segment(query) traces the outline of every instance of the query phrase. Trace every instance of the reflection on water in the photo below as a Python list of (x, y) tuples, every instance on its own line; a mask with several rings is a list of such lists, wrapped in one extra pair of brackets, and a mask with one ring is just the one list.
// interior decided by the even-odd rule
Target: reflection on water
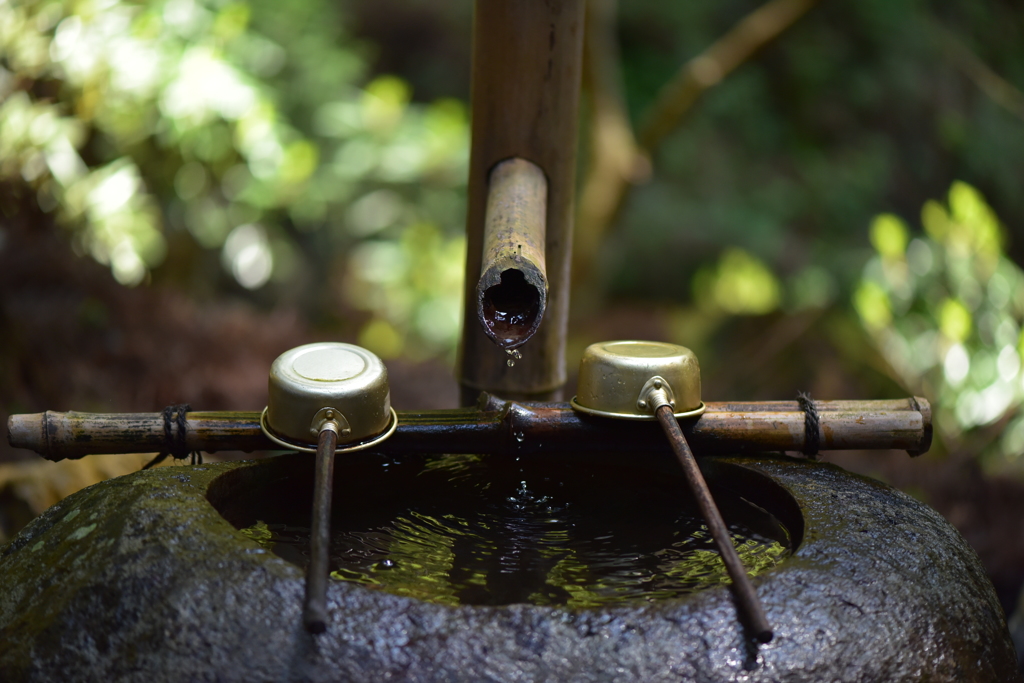
[[(582, 607), (640, 602), (675, 597), (729, 581), (725, 569), (681, 479), (652, 471), (619, 467), (591, 471), (578, 462), (526, 466), (478, 456), (459, 455), (383, 463), (374, 470), (381, 476), (367, 478), (368, 470), (352, 474), (357, 483), (340, 474), (332, 524), (331, 577), (435, 603), (489, 605), (520, 603)], [(775, 566), (790, 553), (788, 536), (776, 519), (738, 497), (719, 490), (716, 495), (748, 574), (755, 575)], [(309, 535), (308, 522), (293, 515), (287, 520), (272, 511), (241, 532), (288, 560), (306, 566)]]

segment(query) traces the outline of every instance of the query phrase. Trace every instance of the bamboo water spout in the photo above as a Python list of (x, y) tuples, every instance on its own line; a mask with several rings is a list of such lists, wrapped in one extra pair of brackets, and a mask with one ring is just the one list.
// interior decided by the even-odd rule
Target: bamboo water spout
[(499, 163), (490, 175), (484, 234), (483, 270), (477, 286), (478, 319), (489, 338), (502, 349), (511, 350), (523, 345), (535, 334), (544, 316), (548, 292), (544, 248), (546, 228), (547, 183), (542, 170), (531, 162), (516, 158)]

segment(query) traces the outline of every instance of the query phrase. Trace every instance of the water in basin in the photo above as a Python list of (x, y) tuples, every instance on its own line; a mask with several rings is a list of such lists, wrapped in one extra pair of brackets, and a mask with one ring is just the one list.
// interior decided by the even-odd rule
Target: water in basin
[[(462, 455), (401, 457), (362, 454), (338, 461), (332, 514), (331, 577), (435, 603), (485, 605), (526, 603), (584, 608), (673, 598), (730, 581), (682, 477), (656, 468), (609, 464), (608, 460), (555, 459), (524, 461), (493, 456)], [(247, 535), (285, 559), (306, 568), (309, 537), (309, 479), (298, 473), (232, 521)], [(777, 519), (726, 487), (712, 486), (747, 572), (756, 576), (780, 563), (793, 550), (789, 533)]]

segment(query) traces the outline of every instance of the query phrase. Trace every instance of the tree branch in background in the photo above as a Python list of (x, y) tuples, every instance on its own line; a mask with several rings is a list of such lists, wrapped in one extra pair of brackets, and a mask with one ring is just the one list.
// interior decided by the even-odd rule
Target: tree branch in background
[(588, 282), (593, 263), (606, 227), (616, 212), (624, 188), (647, 179), (650, 174), (650, 159), (639, 149), (628, 117), (622, 85), (621, 58), (616, 32), (617, 0), (588, 0), (587, 7), (583, 73), (585, 89), (589, 92), (591, 108), (589, 165), (581, 192), (577, 222), (583, 229), (577, 230), (574, 243), (573, 279), (578, 282)]
[(573, 268), (576, 283), (584, 283), (599, 245), (619, 212), (631, 185), (646, 178), (650, 171), (650, 159), (663, 139), (676, 127), (700, 96), (748, 60), (759, 50), (777, 38), (816, 4), (817, 0), (772, 0), (748, 15), (706, 50), (683, 65), (675, 77), (661, 89), (642, 126), (638, 145), (630, 129), (622, 94), (617, 42), (615, 36), (615, 0), (589, 0), (588, 9), (584, 72), (592, 100), (591, 160), (583, 186), (578, 217)]
[(932, 29), (940, 41), (942, 48), (954, 65), (958, 69), (969, 79), (992, 101), (1024, 121), (1024, 93), (1013, 84), (996, 73), (963, 42), (955, 35), (936, 21), (932, 21)]
[(661, 89), (645, 120), (639, 136), (641, 145), (648, 153), (653, 153), (664, 137), (674, 129), (703, 92), (716, 85), (737, 68), (747, 61), (759, 50), (777, 38), (816, 4), (817, 0), (772, 0), (747, 16), (705, 51), (685, 64), (673, 79)]

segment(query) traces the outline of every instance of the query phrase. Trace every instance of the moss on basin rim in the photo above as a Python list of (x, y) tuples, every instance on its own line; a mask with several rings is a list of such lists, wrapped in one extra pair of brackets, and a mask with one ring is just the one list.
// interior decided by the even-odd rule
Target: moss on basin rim
[(578, 610), (527, 605), (484, 607), (436, 605), (336, 581), (329, 588), (329, 631), (314, 638), (301, 626), (302, 572), (237, 531), (207, 500), (213, 489), (245, 485), (275, 470), (272, 461), (164, 468), (133, 474), (93, 486), (49, 509), (0, 552), (0, 675), (3, 680), (161, 681), (166, 680), (271, 681), (566, 681), (1017, 681), (1016, 659), (999, 603), (974, 551), (938, 513), (894, 489), (827, 464), (765, 457), (703, 459), (704, 470), (772, 480), (795, 500), (803, 515), (802, 541), (790, 560), (754, 580), (776, 634), (774, 642), (754, 649), (743, 631), (729, 590), (723, 587), (643, 606)]

